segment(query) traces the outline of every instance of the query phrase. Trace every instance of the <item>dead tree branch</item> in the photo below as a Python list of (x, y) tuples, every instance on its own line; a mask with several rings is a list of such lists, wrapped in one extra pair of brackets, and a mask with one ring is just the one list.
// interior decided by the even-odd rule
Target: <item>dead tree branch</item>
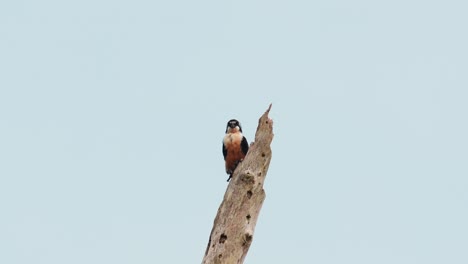
[(254, 141), (250, 146), (249, 150), (243, 162), (241, 162), (234, 172), (216, 216), (202, 264), (242, 264), (248, 251), (253, 239), (254, 231), (261, 207), (265, 198), (265, 192), (263, 188), (264, 181), (268, 170), (272, 154), (270, 146), (273, 138), (273, 122), (268, 116), (272, 104), (260, 118)]

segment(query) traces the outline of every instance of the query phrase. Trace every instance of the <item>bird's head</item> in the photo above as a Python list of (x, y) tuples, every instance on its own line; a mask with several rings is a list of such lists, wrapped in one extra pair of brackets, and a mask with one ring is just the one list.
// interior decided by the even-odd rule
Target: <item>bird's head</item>
[(236, 119), (232, 119), (228, 121), (226, 129), (226, 133), (229, 133), (242, 132), (242, 129), (240, 123)]

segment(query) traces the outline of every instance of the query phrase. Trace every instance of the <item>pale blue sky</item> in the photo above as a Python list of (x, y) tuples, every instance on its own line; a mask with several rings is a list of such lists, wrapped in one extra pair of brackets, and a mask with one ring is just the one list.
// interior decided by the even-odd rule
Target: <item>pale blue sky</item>
[(235, 117), (241, 121), (248, 140), (252, 142), (258, 118), (271, 102), (275, 133), (271, 166), (265, 185), (267, 197), (258, 222), (254, 240), (245, 263), (397, 264), (468, 263), (468, 78), (467, 1), (181, 1), (24, 1), (1, 1), (0, 9), (0, 264), (201, 263), (215, 215), (227, 185), (221, 149), (221, 141), (227, 120)]

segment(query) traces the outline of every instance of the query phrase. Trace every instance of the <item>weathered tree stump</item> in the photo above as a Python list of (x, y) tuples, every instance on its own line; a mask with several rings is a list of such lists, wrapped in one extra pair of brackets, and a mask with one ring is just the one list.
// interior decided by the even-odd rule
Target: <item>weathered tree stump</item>
[(273, 122), (268, 116), (272, 104), (260, 118), (255, 137), (255, 141), (251, 144), (248, 152), (245, 158), (238, 166), (234, 172), (216, 216), (202, 264), (242, 264), (252, 242), (255, 228), (261, 207), (265, 198), (265, 193), (263, 186), (269, 166), (272, 154), (270, 146), (273, 138)]

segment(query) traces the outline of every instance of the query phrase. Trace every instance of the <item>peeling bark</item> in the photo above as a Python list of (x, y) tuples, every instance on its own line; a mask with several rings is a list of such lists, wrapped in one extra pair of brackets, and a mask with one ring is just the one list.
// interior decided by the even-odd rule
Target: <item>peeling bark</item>
[(255, 141), (251, 144), (248, 152), (243, 162), (240, 163), (234, 172), (214, 221), (207, 248), (203, 260), (202, 264), (242, 264), (252, 242), (256, 224), (265, 196), (263, 185), (269, 166), (272, 154), (270, 146), (273, 138), (273, 122), (268, 116), (272, 104), (260, 118), (255, 137)]

